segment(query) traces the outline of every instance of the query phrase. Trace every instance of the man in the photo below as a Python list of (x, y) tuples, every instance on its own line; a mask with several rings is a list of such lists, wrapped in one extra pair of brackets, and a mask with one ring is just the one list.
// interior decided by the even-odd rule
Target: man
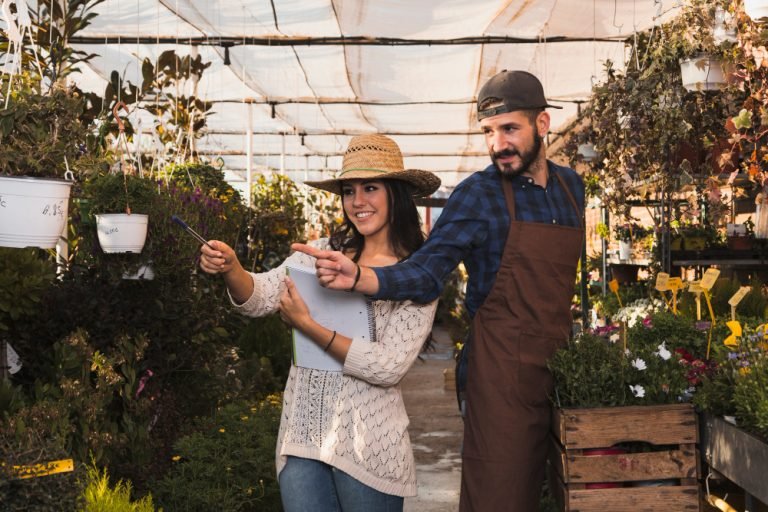
[(555, 351), (566, 344), (572, 325), (570, 306), (583, 236), (584, 185), (575, 171), (547, 161), (543, 141), (551, 123), (541, 82), (529, 72), (504, 70), (490, 79), (481, 89), (478, 98), (478, 117), (493, 165), (468, 177), (455, 188), (426, 243), (405, 262), (385, 268), (360, 267), (339, 253), (312, 249), (297, 243), (293, 247), (317, 257), (317, 273), (321, 283), (329, 288), (358, 291), (378, 299), (430, 301), (439, 295), (444, 278), (463, 260), (469, 276), (465, 304), (472, 319), (472, 334), (462, 359), (466, 362), (466, 406), (460, 510), (464, 512), (537, 511), (547, 452), (552, 381), (546, 362)]

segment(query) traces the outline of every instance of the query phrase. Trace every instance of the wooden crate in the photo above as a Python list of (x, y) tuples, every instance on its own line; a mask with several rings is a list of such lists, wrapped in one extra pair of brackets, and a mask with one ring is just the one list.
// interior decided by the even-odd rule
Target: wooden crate
[(703, 433), (702, 448), (706, 461), (712, 469), (719, 473), (751, 495), (768, 504), (768, 486), (766, 476), (768, 472), (768, 443), (746, 432), (718, 417), (706, 415), (703, 420)]
[[(700, 511), (698, 479), (700, 472), (697, 450), (698, 436), (697, 415), (690, 404), (577, 409), (555, 409), (553, 421), (550, 461), (550, 487), (564, 512), (602, 512), (673, 511)], [(650, 451), (596, 456), (584, 455), (584, 450), (610, 447), (618, 443), (647, 443)], [(588, 488), (589, 484), (616, 483), (622, 487), (608, 488)], [(673, 485), (657, 486), (638, 486), (645, 482), (664, 480)]]

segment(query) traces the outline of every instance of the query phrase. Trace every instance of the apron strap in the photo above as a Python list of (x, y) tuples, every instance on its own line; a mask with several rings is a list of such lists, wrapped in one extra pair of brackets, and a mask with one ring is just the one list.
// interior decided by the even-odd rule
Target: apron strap
[[(505, 200), (510, 217), (510, 221), (516, 221), (516, 216), (514, 194), (514, 190), (512, 184), (512, 180), (500, 173)], [(582, 216), (579, 213), (579, 207), (572, 193), (566, 185), (565, 181), (559, 173), (555, 173), (555, 176), (560, 184), (563, 188), (572, 206), (578, 220), (579, 225), (578, 227), (582, 229), (584, 228)]]

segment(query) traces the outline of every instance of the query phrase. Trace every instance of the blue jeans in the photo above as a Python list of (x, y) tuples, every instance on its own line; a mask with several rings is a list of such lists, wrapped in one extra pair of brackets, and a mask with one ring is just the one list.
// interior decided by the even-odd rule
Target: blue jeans
[(342, 471), (320, 461), (298, 457), (288, 456), (286, 464), (279, 476), (279, 484), (284, 512), (402, 512), (404, 501), (403, 497), (383, 493), (363, 484)]

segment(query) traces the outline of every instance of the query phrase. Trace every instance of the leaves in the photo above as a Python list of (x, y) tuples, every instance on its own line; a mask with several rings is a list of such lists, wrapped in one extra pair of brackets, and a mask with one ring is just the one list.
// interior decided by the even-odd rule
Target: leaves
[(752, 127), (751, 112), (746, 109), (741, 109), (738, 116), (732, 118), (732, 122), (737, 129), (747, 129)]

